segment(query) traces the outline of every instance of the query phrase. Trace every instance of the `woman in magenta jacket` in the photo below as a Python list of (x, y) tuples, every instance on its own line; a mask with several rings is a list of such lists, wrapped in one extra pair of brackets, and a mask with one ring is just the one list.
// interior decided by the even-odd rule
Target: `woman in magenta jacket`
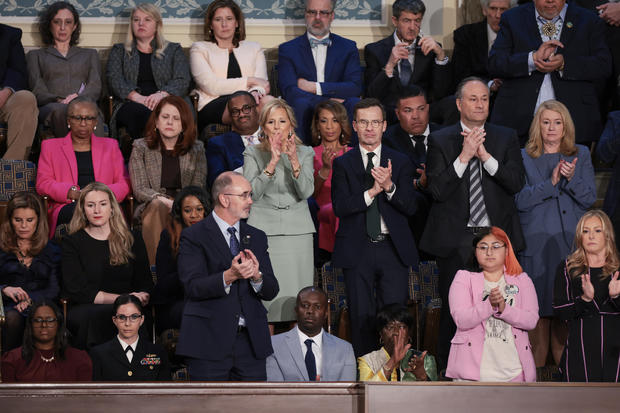
[(91, 182), (97, 181), (105, 184), (112, 190), (118, 202), (122, 202), (130, 192), (129, 177), (117, 141), (110, 138), (96, 137), (93, 132), (97, 121), (97, 107), (95, 103), (83, 97), (77, 97), (69, 104), (67, 120), (71, 132), (63, 138), (48, 139), (42, 142), (36, 181), (36, 190), (42, 196), (48, 196), (48, 215), (50, 230), (50, 238), (54, 235), (57, 224), (68, 223), (71, 219), (76, 200), (79, 199), (81, 189)]
[(473, 243), (475, 250), (472, 261), (474, 272), (459, 269), (450, 288), (449, 299), (451, 314), (457, 326), (457, 331), (452, 341), (446, 373), (446, 376), (458, 380), (480, 381), (533, 382), (536, 378), (536, 369), (527, 332), (535, 327), (539, 317), (537, 296), (532, 281), (522, 269), (516, 258), (509, 239), (504, 231), (496, 226), (481, 230), (474, 238)]

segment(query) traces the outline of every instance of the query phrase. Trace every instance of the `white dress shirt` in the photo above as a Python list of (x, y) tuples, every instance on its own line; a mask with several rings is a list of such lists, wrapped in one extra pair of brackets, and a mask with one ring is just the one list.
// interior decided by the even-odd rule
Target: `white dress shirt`
[[(380, 165), (381, 153), (381, 149), (382, 145), (381, 144), (371, 152), (375, 153), (373, 160), (373, 167)], [(368, 162), (368, 157), (367, 155), (370, 151), (365, 150), (360, 144), (360, 149), (364, 166), (364, 170), (366, 170)], [(380, 218), (381, 234), (389, 234), (389, 231), (382, 216), (380, 214)], [(367, 189), (364, 193), (364, 199), (367, 206), (370, 206), (373, 200), (369, 194)], [(390, 201), (396, 190), (395, 183), (394, 188), (390, 193), (386, 192), (386, 196)]]
[[(415, 51), (416, 50), (410, 50), (409, 53), (408, 59), (411, 65), (412, 71), (412, 75), (414, 71)], [(446, 57), (442, 60), (435, 58), (435, 63), (442, 66), (447, 64), (449, 61), (447, 54)], [(397, 35), (396, 31), (394, 31), (393, 36), (395, 44), (396, 45), (403, 43), (399, 38)], [(397, 65), (400, 74), (400, 59)], [(415, 42), (419, 39), (417, 39), (413, 41)], [(387, 76), (391, 78), (393, 76)]]
[[(231, 235), (228, 231), (228, 228), (232, 226), (218, 216), (214, 210), (212, 213), (213, 217), (221, 232), (225, 239), (228, 246), (230, 245), (230, 241)], [(236, 228), (235, 236), (240, 245), (240, 249), (244, 249), (240, 242), (240, 225), (238, 220), (232, 227)], [(257, 282), (250, 280), (251, 285), (257, 294), (261, 290), (263, 282), (261, 278), (261, 281)], [(224, 274), (222, 274), (222, 279), (224, 287), (226, 294), (230, 294), (230, 288), (232, 284), (227, 284), (224, 278)], [(239, 320), (239, 325), (245, 326), (245, 318), (241, 314)]]
[[(498, 169), (498, 162), (491, 154), (488, 160), (482, 163), (482, 165), (489, 175), (494, 176)], [(458, 155), (453, 164), (456, 173), (459, 178), (462, 178), (466, 169), (468, 168), (469, 163), (462, 163)], [(490, 226), (490, 220), (486, 212), (477, 226)], [(468, 132), (472, 130), (461, 122), (460, 121), (463, 131)], [(476, 226), (469, 220), (467, 226), (471, 227)], [(484, 127), (480, 128), (484, 130)], [(484, 193), (483, 198), (484, 200)]]
[[(130, 363), (132, 362), (133, 356), (137, 348), (138, 340), (139, 342), (139, 336), (132, 344), (128, 344), (117, 335), (117, 338), (120, 343), (123, 350), (124, 351), (129, 362)], [(131, 347), (133, 351), (127, 351), (127, 347)]]
[[(551, 79), (550, 73), (546, 73), (540, 88), (535, 107), (533, 113), (535, 114), (540, 104), (548, 100), (556, 98)], [(555, 25), (556, 27), (556, 32), (554, 36), (550, 38), (542, 33), (542, 24), (539, 20), (540, 15), (535, 8), (535, 20), (543, 42), (553, 39), (559, 40), (561, 35), (563, 24), (565, 18), (568, 5), (565, 4), (559, 15), (559, 18)], [(528, 68), (530, 75), (533, 71), (537, 70), (533, 58), (533, 51), (528, 53)], [(559, 72), (560, 76), (562, 76), (563, 72)]]
[[(311, 47), (311, 50), (315, 64), (317, 72), (316, 93), (318, 95), (322, 95), (322, 91), (320, 83), (325, 82), (325, 68), (327, 52), (328, 45), (321, 44), (315, 47)], [(308, 39), (322, 40), (329, 37), (329, 33), (322, 38), (318, 38), (307, 32)]]
[(322, 344), (323, 328), (317, 336), (310, 337), (305, 334), (297, 328), (299, 338), (302, 351), (302, 355), (304, 360), (307, 352), (307, 347), (305, 343), (307, 339), (313, 339), (312, 350), (313, 354), (315, 358), (315, 362), (317, 375), (321, 375), (322, 359)]
[[(424, 142), (425, 147), (428, 148), (428, 137), (430, 133), (430, 128), (428, 124), (425, 130), (422, 135), (426, 136), (425, 137)], [(409, 135), (414, 148), (416, 147), (416, 142), (413, 138), (414, 135), (410, 134)]]
[[(253, 134), (249, 135), (240, 135), (245, 148), (249, 146), (254, 145), (260, 143), (259, 137), (260, 139), (261, 128), (259, 127)], [(235, 169), (234, 172), (239, 172), (237, 173), (243, 174), (243, 165), (241, 165), (241, 166)]]

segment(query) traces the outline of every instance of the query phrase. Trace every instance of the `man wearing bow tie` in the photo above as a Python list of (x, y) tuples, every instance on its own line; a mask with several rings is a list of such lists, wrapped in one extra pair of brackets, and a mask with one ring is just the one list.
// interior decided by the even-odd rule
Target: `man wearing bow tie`
[(259, 143), (260, 128), (259, 127), (259, 118), (255, 101), (252, 95), (246, 91), (238, 91), (231, 95), (227, 104), (232, 121), (232, 130), (209, 140), (205, 150), (207, 159), (208, 171), (207, 180), (208, 188), (210, 188), (217, 177), (224, 171), (234, 171), (242, 173), (243, 167), (243, 153), (246, 147)]
[[(410, 85), (403, 88), (397, 96), (395, 113), (399, 123), (393, 125), (386, 130), (383, 140), (386, 146), (396, 150), (408, 157), (414, 166), (415, 171), (413, 184), (414, 188), (422, 194), (416, 213), (409, 218), (409, 224), (418, 246), (426, 223), (432, 199), (430, 193), (427, 189), (426, 168), (426, 155), (429, 134), (442, 128), (442, 126), (434, 123), (429, 123), (429, 106), (425, 91), (414, 85)], [(422, 261), (433, 259), (430, 255), (420, 252)]]
[(308, 146), (311, 140), (310, 129), (314, 106), (325, 99), (333, 99), (343, 103), (347, 110), (349, 119), (352, 119), (353, 107), (358, 100), (362, 89), (361, 71), (359, 55), (355, 42), (329, 32), (334, 16), (335, 0), (305, 0), (305, 19), (307, 31), (302, 35), (279, 46), (278, 81), (283, 98), (293, 107), (298, 124), (297, 134)]
[(503, 78), (503, 83), (496, 96), (490, 122), (516, 129), (522, 146), (525, 142), (533, 116), (539, 105), (546, 100), (555, 99), (565, 104), (569, 110), (574, 121), (577, 143), (588, 143), (599, 138), (602, 130), (602, 125), (597, 88), (605, 82), (612, 72), (612, 59), (606, 42), (604, 22), (593, 13), (564, 0), (536, 0), (532, 2), (507, 11), (501, 16), (499, 32), (490, 52), (488, 66), (491, 78)]
[(396, 96), (402, 87), (415, 84), (428, 92), (431, 101), (437, 101), (449, 93), (451, 78), (451, 70), (448, 64), (448, 57), (439, 43), (429, 36), (421, 36), (420, 29), (426, 8), (422, 0), (396, 0), (392, 7), (393, 14), (392, 19), (395, 30), (393, 34), (377, 42), (369, 44), (365, 47), (364, 53), (366, 64), (364, 75), (367, 96), (379, 99), (386, 108), (389, 125), (396, 122), (393, 111), (396, 104)]

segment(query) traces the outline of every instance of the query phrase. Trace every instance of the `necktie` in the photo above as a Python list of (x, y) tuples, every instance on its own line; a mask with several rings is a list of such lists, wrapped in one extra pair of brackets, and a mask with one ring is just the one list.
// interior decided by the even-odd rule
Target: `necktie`
[(425, 162), (426, 154), (425, 137), (424, 135), (413, 135), (412, 138), (415, 143), (414, 149), (414, 153), (416, 157), (419, 161), (423, 163)]
[[(366, 212), (366, 223), (367, 235), (372, 239), (376, 239), (381, 232), (380, 221), (380, 216), (377, 202), (377, 198), (375, 197)], [(374, 184), (374, 179), (371, 174), (371, 171), (373, 167), (373, 163), (372, 159), (376, 154), (372, 152), (367, 153), (368, 159), (368, 164), (367, 162), (365, 181), (366, 185), (366, 189), (370, 189)]]
[(474, 226), (479, 226), (480, 221), (486, 214), (486, 209), (485, 207), (481, 184), (481, 176), (480, 163), (477, 157), (469, 161), (470, 181), (469, 195), (470, 207), (470, 219)]
[(325, 38), (320, 40), (312, 38), (309, 39), (311, 48), (315, 48), (319, 45), (322, 45), (331, 46), (332, 41), (328, 37)]
[(306, 339), (304, 343), (306, 344), (307, 350), (305, 358), (305, 362), (308, 374), (309, 380), (312, 381), (316, 381), (317, 372), (316, 369), (316, 362), (315, 357), (312, 350), (312, 344), (315, 342), (311, 339)]
[(240, 251), (240, 247), (239, 242), (235, 234), (236, 234), (236, 228), (232, 227), (230, 227), (226, 230), (230, 233), (230, 249), (231, 253), (234, 257), (238, 255)]
[(127, 357), (130, 363), (131, 363), (133, 356), (133, 349), (130, 345), (128, 346), (127, 346), (125, 350), (126, 354)]
[(406, 59), (401, 59), (400, 62), (400, 70), (399, 74), (401, 83), (404, 86), (408, 85), (412, 74), (412, 67), (410, 62), (408, 58)]

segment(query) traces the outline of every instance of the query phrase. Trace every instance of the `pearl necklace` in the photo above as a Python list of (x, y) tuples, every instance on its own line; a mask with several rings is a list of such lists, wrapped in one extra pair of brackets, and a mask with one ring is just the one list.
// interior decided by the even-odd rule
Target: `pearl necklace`
[(53, 355), (49, 358), (44, 357), (40, 351), (40, 357), (42, 361), (46, 363), (50, 363), (55, 360), (55, 356)]

